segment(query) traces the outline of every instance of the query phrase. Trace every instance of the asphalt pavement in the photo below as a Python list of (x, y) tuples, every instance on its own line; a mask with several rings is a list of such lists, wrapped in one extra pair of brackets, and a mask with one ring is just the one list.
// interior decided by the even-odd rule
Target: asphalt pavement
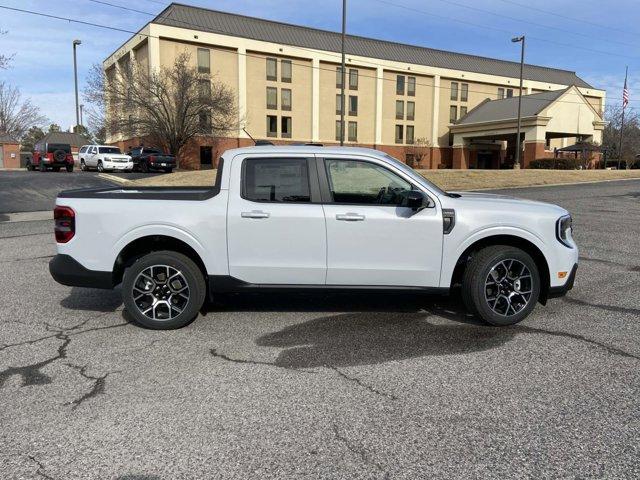
[(462, 311), (458, 296), (449, 300), (413, 295), (258, 295), (222, 297), (191, 325), (178, 331), (149, 331), (130, 324), (118, 292), (64, 287), (51, 280), (46, 265), (55, 251), (51, 221), (0, 223), (0, 325), (0, 476), (4, 478), (232, 479), (605, 478), (639, 478), (640, 466), (640, 180), (585, 185), (508, 190), (506, 194), (558, 203), (573, 212), (575, 236), (582, 251), (576, 285), (566, 298), (549, 301), (518, 326), (500, 328), (483, 325)]

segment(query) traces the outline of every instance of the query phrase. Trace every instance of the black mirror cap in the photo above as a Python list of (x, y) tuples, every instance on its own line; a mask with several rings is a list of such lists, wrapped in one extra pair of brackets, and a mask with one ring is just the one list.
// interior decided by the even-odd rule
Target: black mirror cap
[(416, 190), (411, 190), (406, 193), (406, 206), (411, 209), (415, 211), (424, 208), (429, 208), (431, 201), (423, 192)]

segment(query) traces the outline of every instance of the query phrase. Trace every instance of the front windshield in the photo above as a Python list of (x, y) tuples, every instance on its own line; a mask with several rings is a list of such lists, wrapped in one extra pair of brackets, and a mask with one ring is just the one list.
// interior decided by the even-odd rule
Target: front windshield
[(418, 173), (413, 169), (404, 163), (389, 155), (385, 153), (385, 158), (391, 162), (395, 166), (401, 170), (408, 175), (418, 183), (419, 183), (426, 188), (440, 195), (448, 195), (447, 192), (442, 189)]
[(99, 147), (99, 153), (114, 154), (120, 154), (121, 152), (119, 148), (117, 147)]

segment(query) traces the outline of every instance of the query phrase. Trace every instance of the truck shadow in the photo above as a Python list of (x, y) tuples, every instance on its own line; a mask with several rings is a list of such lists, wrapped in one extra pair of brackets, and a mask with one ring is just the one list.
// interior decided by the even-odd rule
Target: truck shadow
[(67, 309), (92, 311), (105, 313), (116, 311), (122, 304), (121, 292), (119, 286), (114, 290), (93, 289), (89, 288), (72, 287), (69, 295), (60, 301), (60, 305)]

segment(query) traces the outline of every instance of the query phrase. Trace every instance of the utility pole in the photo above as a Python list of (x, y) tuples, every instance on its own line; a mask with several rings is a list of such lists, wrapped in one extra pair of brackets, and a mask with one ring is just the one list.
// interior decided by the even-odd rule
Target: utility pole
[(345, 46), (346, 24), (346, 16), (347, 0), (343, 0), (342, 5), (342, 26), (341, 49), (342, 58), (341, 59), (341, 109), (340, 132), (340, 145), (344, 146), (345, 128), (345, 82), (346, 78), (345, 63)]
[(77, 46), (81, 44), (81, 40), (75, 39), (73, 42), (73, 54), (74, 70), (75, 92), (75, 97), (76, 119), (76, 126), (80, 125), (79, 101), (78, 96), (78, 89), (77, 66), (76, 50)]
[(624, 93), (627, 89), (628, 66), (626, 66), (624, 87), (623, 94), (623, 104), (621, 120), (620, 136), (619, 145), (618, 157), (617, 170), (621, 170), (620, 169), (622, 154), (623, 143), (624, 121), (624, 117), (626, 105), (624, 98)]
[(523, 91), (523, 70), (524, 64), (525, 42), (525, 36), (521, 36), (519, 37), (515, 37), (510, 40), (514, 43), (521, 43), (520, 77), (519, 92), (518, 102), (517, 125), (516, 148), (516, 156), (514, 165), (514, 169), (521, 169), (521, 144), (520, 140), (521, 136), (521, 102)]
[(80, 125), (83, 126), (83, 109), (84, 105), (82, 104), (79, 105), (80, 119)]

